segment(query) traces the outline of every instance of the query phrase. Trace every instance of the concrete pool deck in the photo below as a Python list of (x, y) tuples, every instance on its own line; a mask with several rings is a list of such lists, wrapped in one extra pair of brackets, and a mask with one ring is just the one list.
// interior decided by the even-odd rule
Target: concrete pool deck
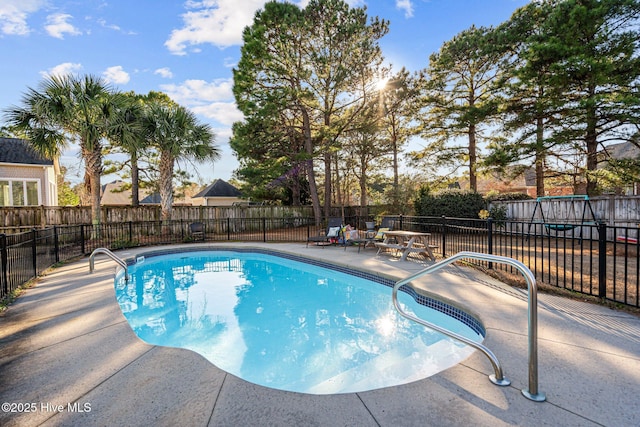
[[(520, 390), (528, 388), (527, 291), (510, 288), (471, 268), (453, 266), (418, 280), (416, 285), (453, 302), (479, 318), (488, 331), (484, 344), (496, 354), (511, 385), (503, 388), (492, 384), (487, 376), (494, 372), (487, 358), (478, 351), (461, 363), (434, 376), (410, 384), (358, 393), (330, 395), (313, 395), (279, 391), (248, 383), (219, 369), (200, 356), (188, 350), (152, 346), (141, 341), (130, 328), (115, 299), (114, 276), (117, 264), (103, 255), (97, 255), (95, 273), (89, 274), (89, 258), (65, 264), (42, 277), (0, 316), (0, 426), (91, 426), (96, 425), (153, 426), (416, 426), (420, 425), (529, 426), (623, 426), (640, 425), (640, 317), (592, 304), (551, 295), (538, 294), (538, 335), (539, 391), (546, 394), (546, 402), (533, 402), (523, 397)], [(305, 247), (304, 243), (282, 244), (201, 244), (188, 247), (263, 247), (334, 262), (402, 278), (432, 263), (428, 261), (401, 261), (388, 255), (375, 256), (373, 249)], [(117, 256), (127, 258), (162, 247), (116, 251)]]

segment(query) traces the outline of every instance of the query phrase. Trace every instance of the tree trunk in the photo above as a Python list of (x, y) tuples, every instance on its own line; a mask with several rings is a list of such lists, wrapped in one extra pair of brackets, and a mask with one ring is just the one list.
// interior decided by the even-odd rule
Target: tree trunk
[[(585, 137), (586, 149), (586, 167), (587, 171), (586, 176), (586, 191), (587, 195), (591, 196), (595, 195), (597, 187), (597, 181), (591, 172), (596, 171), (598, 162), (597, 159), (597, 150), (598, 146), (597, 135), (597, 130), (596, 107), (592, 105), (588, 105), (586, 111), (586, 133)], [(591, 84), (589, 89), (590, 99), (595, 99), (595, 85)]]
[(393, 198), (392, 203), (397, 212), (399, 207), (400, 202), (399, 191), (399, 175), (398, 168), (399, 170), (398, 153), (398, 148), (396, 128), (394, 123), (392, 131), (392, 138), (393, 160)]
[(132, 200), (131, 204), (135, 207), (139, 206), (139, 175), (138, 160), (137, 153), (133, 152), (135, 153), (131, 153), (131, 176), (132, 184), (131, 188), (132, 194)]
[(293, 206), (301, 206), (301, 186), (300, 175), (296, 174), (290, 188), (291, 188), (292, 194), (292, 199), (291, 201)]
[(161, 201), (161, 217), (162, 221), (167, 221), (171, 219), (173, 200), (173, 171), (175, 159), (171, 153), (167, 151), (162, 151), (160, 158), (160, 185), (159, 189)]
[(343, 197), (340, 179), (340, 172), (338, 162), (338, 156), (334, 154), (333, 159), (335, 162), (334, 168), (335, 170), (335, 182), (333, 186), (336, 192), (336, 199), (335, 199), (340, 206), (344, 206), (345, 202)]
[(319, 198), (313, 163), (313, 144), (310, 127), (310, 120), (307, 112), (303, 107), (301, 110), (303, 121), (304, 149), (309, 158), (306, 165), (306, 170), (309, 183), (309, 189), (312, 202), (316, 226), (320, 226), (322, 218)]
[(363, 152), (360, 157), (360, 169), (361, 167), (359, 181), (361, 197), (360, 198), (360, 206), (362, 207), (367, 206), (367, 189), (366, 185), (367, 167), (366, 155)]
[[(330, 146), (331, 138), (325, 135), (324, 138), (324, 147), (325, 151), (324, 156), (325, 172), (324, 193), (324, 214), (327, 219), (330, 215), (331, 206), (332, 200), (332, 161), (331, 144)], [(329, 98), (328, 93), (325, 94), (324, 117), (324, 125), (328, 130), (331, 123), (329, 112), (331, 109), (328, 103)]]
[(477, 192), (476, 162), (477, 158), (476, 151), (476, 130), (475, 125), (470, 125), (468, 133), (469, 145), (469, 175), (470, 191)]
[(324, 187), (324, 216), (328, 218), (330, 215), (331, 202), (332, 190), (331, 182), (332, 178), (332, 168), (331, 166), (332, 156), (327, 147), (327, 152), (325, 152), (324, 157), (325, 174)]
[(86, 169), (84, 177), (89, 179), (89, 183), (91, 202), (92, 224), (97, 225), (101, 223), (101, 210), (100, 206), (101, 192), (101, 184), (100, 182), (102, 170), (102, 160), (101, 145), (95, 142), (93, 150), (86, 149), (83, 144), (82, 151)]
[(544, 127), (542, 118), (538, 116), (536, 127), (536, 141), (537, 147), (535, 161), (536, 190), (536, 196), (539, 197), (545, 196), (544, 171), (544, 163), (545, 155), (543, 135)]

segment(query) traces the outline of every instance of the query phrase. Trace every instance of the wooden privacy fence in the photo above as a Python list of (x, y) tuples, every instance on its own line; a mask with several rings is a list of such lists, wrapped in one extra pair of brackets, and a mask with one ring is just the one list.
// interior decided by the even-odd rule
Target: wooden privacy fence
[[(598, 222), (603, 222), (610, 226), (636, 227), (640, 221), (640, 196), (601, 196), (589, 198), (589, 200)], [(507, 217), (512, 220), (526, 222), (530, 221), (533, 215), (536, 204), (536, 199), (530, 200), (499, 202), (494, 202), (495, 205), (503, 205), (507, 207)], [(580, 219), (582, 215), (582, 205), (574, 201), (558, 199), (553, 201), (553, 208), (555, 211), (556, 221), (560, 222), (569, 218)]]
[[(65, 207), (52, 207), (38, 206), (36, 207), (0, 207), (0, 232), (9, 234), (29, 230), (33, 228), (42, 228), (50, 226), (91, 224), (91, 206)], [(280, 218), (288, 218), (297, 219), (314, 217), (312, 206), (227, 206), (223, 207), (205, 206), (173, 206), (171, 221), (192, 222), (216, 221), (229, 218), (235, 219)], [(161, 217), (161, 211), (159, 206), (144, 205), (139, 207), (123, 206), (101, 206), (101, 213), (102, 223), (114, 223), (160, 221)], [(366, 206), (362, 207), (332, 207), (330, 216), (349, 218), (353, 217), (370, 219), (385, 212), (387, 206)]]
[[(0, 230), (6, 233), (39, 227), (66, 225), (91, 224), (91, 206), (65, 207), (51, 207), (40, 206), (36, 207), (1, 207)], [(189, 222), (215, 220), (230, 218), (305, 218), (313, 216), (312, 208), (308, 206), (299, 207), (283, 206), (253, 206), (249, 207), (241, 206), (218, 207), (206, 206), (174, 206), (171, 220)], [(141, 206), (137, 207), (125, 206), (101, 206), (101, 213), (102, 223), (111, 223), (158, 221), (162, 218), (160, 206)]]

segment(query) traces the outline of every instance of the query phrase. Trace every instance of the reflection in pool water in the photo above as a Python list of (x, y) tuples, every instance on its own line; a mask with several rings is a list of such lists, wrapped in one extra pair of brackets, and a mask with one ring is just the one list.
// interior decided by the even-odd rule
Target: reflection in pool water
[[(208, 251), (147, 257), (145, 261), (129, 268), (130, 279), (127, 284), (122, 277), (116, 279), (117, 299), (128, 322), (139, 337), (150, 344), (186, 348), (198, 352), (220, 368), (253, 383), (285, 390), (321, 394), (362, 391), (414, 381), (431, 375), (456, 364), (471, 354), (473, 350), (399, 316), (392, 306), (390, 287), (337, 271), (266, 254), (225, 251)], [(408, 294), (400, 293), (400, 301), (409, 311), (479, 342), (484, 338), (464, 324), (440, 312), (418, 304)]]

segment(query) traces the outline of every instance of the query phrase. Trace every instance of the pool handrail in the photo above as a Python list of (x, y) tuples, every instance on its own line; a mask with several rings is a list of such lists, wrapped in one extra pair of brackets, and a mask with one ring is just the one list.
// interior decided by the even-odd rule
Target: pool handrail
[(104, 254), (108, 256), (117, 263), (124, 269), (125, 281), (128, 281), (128, 273), (127, 266), (126, 262), (117, 256), (107, 248), (96, 248), (91, 254), (89, 259), (90, 269), (90, 273), (93, 273), (94, 269), (94, 258), (96, 254), (100, 253)]
[(513, 266), (524, 276), (528, 290), (528, 314), (529, 388), (521, 391), (527, 399), (538, 402), (542, 402), (546, 400), (545, 394), (538, 391), (537, 327), (537, 285), (535, 277), (529, 268), (519, 261), (508, 257), (499, 256), (467, 251), (462, 251), (442, 261), (432, 265), (404, 279), (397, 281), (393, 288), (392, 297), (394, 306), (399, 313), (406, 318), (464, 343), (480, 351), (488, 357), (494, 369), (494, 374), (489, 376), (490, 381), (497, 385), (506, 386), (510, 384), (509, 380), (504, 377), (501, 365), (496, 356), (486, 346), (465, 337), (407, 313), (399, 305), (397, 298), (397, 293), (400, 287), (418, 278), (441, 269), (461, 259), (472, 259), (505, 264)]

